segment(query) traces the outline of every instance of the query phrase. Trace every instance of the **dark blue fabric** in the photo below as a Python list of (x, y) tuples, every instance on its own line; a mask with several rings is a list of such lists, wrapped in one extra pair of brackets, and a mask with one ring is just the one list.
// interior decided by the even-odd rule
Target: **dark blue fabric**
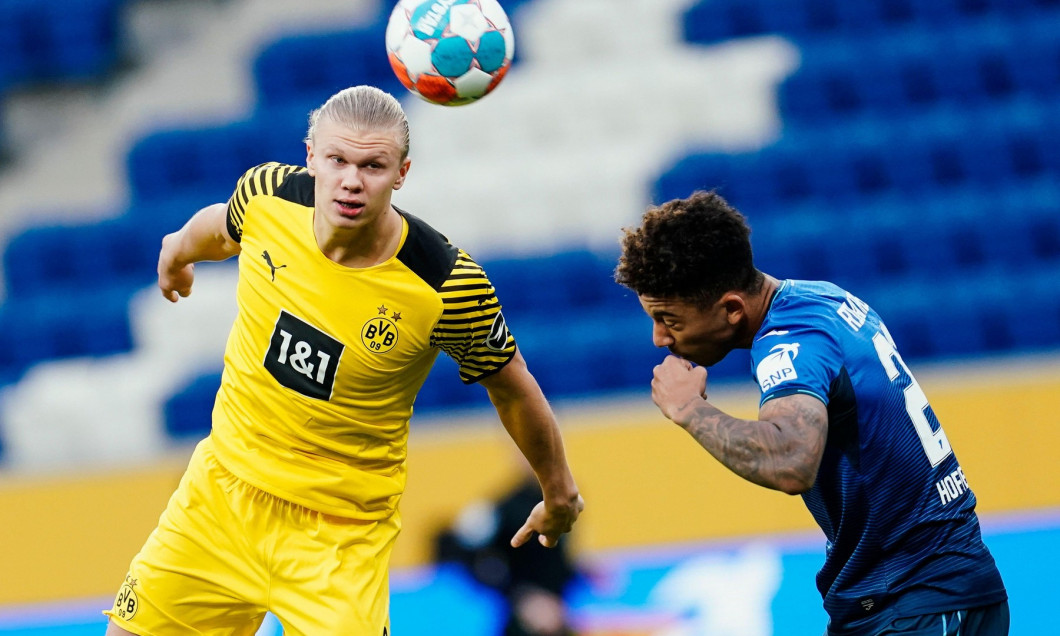
[(973, 494), (938, 421), (876, 312), (852, 295), (830, 283), (787, 280), (779, 288), (751, 350), (753, 369), (762, 390), (762, 403), (795, 393), (814, 395), (828, 407), (829, 435), (815, 485), (803, 499), (827, 538), (825, 562), (816, 579), (835, 633), (871, 633), (898, 618), (938, 611), (963, 609), (1006, 600), (1006, 592), (993, 559), (981, 538)]

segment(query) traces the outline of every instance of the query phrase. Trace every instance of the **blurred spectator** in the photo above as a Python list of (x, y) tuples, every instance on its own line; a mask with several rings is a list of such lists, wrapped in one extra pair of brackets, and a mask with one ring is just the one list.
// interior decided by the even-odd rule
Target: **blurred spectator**
[(564, 595), (565, 588), (579, 575), (571, 556), (569, 537), (563, 538), (555, 548), (546, 548), (533, 539), (517, 549), (510, 546), (510, 539), (525, 522), (526, 505), (532, 508), (541, 500), (540, 486), (529, 471), (525, 478), (496, 502), (478, 502), (470, 504), (460, 513), (452, 526), (440, 532), (435, 543), (436, 561), (460, 563), (467, 568), (476, 581), (499, 592), (507, 602), (509, 615), (502, 634), (506, 636), (575, 636), (569, 623)]

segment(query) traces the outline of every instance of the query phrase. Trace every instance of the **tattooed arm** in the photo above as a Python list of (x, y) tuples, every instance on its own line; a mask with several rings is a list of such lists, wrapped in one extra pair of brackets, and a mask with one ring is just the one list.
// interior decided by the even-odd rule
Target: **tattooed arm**
[(689, 432), (693, 438), (721, 463), (741, 477), (759, 485), (792, 494), (803, 493), (812, 487), (821, 461), (827, 434), (827, 413), (825, 405), (817, 398), (809, 395), (795, 394), (770, 400), (762, 406), (758, 420), (748, 420), (732, 417), (713, 406), (705, 398), (707, 371), (702, 367), (694, 367), (683, 359), (670, 356), (656, 368), (652, 385), (653, 399), (667, 417)]

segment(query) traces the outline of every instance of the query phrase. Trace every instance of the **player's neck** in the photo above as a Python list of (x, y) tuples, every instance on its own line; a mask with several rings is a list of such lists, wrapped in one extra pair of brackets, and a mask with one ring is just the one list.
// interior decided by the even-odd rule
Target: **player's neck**
[(391, 208), (373, 223), (358, 228), (337, 228), (325, 225), (315, 228), (317, 243), (322, 253), (330, 260), (342, 266), (359, 269), (375, 266), (388, 260), (394, 256), (399, 246), (403, 229), (403, 221), (400, 215)]
[(753, 342), (754, 336), (760, 329), (770, 308), (774, 296), (779, 287), (779, 281), (771, 276), (764, 274), (764, 281), (758, 293), (747, 299), (747, 313), (746, 330), (742, 334), (740, 348), (749, 348)]

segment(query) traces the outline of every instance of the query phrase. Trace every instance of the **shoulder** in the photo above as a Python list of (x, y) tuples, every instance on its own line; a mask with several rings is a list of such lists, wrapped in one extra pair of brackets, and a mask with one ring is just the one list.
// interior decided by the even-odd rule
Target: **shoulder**
[(446, 237), (424, 221), (402, 210), (398, 210), (408, 223), (408, 235), (397, 256), (400, 261), (435, 290), (439, 290), (450, 277), (462, 253), (459, 249), (451, 244)]
[(752, 357), (767, 356), (775, 349), (774, 344), (813, 334), (835, 341), (841, 337), (840, 327), (841, 317), (839, 311), (847, 295), (845, 291), (830, 283), (815, 281), (784, 280), (776, 293), (752, 346)]
[(837, 317), (837, 310), (849, 295), (846, 291), (831, 283), (819, 281), (789, 280), (782, 282), (771, 304), (763, 328), (767, 325), (774, 328), (785, 323), (808, 324), (821, 327), (833, 324)]
[(237, 242), (241, 242), (244, 223), (252, 201), (269, 201), (269, 197), (278, 197), (308, 207), (314, 207), (314, 181), (305, 167), (269, 162), (256, 166), (246, 171), (239, 179), (228, 204), (226, 225), (230, 236)]
[(313, 206), (314, 180), (305, 167), (273, 162), (268, 162), (255, 166), (248, 170), (240, 177), (236, 190), (236, 197), (246, 202), (258, 195), (274, 196), (309, 207)]

